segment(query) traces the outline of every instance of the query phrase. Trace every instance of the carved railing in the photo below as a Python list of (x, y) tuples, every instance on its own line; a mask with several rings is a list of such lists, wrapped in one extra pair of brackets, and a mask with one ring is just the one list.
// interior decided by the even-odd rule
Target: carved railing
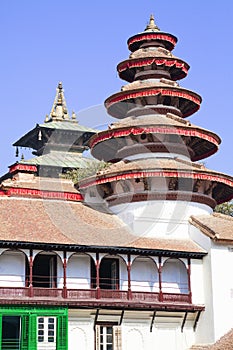
[(128, 301), (140, 302), (143, 301), (147, 302), (182, 303), (191, 303), (191, 294), (173, 293), (164, 293), (132, 291), (128, 291), (104, 289), (65, 289), (67, 290), (56, 288), (49, 288), (27, 287), (0, 287), (0, 299), (14, 299), (35, 298), (35, 299), (40, 298), (58, 299), (59, 298), (67, 299), (67, 301), (90, 300), (101, 300), (101, 299)]

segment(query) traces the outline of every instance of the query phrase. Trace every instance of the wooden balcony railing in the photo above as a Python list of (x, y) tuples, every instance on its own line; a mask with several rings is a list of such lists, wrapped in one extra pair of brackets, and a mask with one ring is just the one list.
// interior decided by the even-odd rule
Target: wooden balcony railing
[(48, 298), (48, 300), (65, 299), (68, 301), (74, 301), (85, 300), (83, 301), (103, 300), (105, 299), (115, 301), (119, 300), (124, 301), (142, 302), (142, 301), (146, 302), (183, 303), (191, 303), (191, 293), (187, 294), (175, 293), (162, 293), (138, 291), (125, 291), (119, 290), (97, 289), (70, 289), (54, 288), (22, 287), (0, 287), (0, 298), (5, 300), (10, 299), (17, 299), (32, 298), (36, 299), (41, 298)]

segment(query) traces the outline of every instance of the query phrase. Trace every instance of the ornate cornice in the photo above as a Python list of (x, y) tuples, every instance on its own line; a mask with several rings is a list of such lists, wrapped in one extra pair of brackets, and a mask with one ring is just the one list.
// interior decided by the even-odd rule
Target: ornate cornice
[(217, 204), (214, 199), (206, 195), (200, 193), (196, 193), (184, 191), (175, 191), (159, 192), (155, 192), (149, 191), (147, 192), (141, 192), (132, 194), (128, 193), (120, 195), (113, 195), (107, 198), (106, 199), (110, 207), (121, 204), (148, 201), (160, 200), (176, 201), (180, 201), (195, 202), (208, 205), (209, 207), (214, 208)]

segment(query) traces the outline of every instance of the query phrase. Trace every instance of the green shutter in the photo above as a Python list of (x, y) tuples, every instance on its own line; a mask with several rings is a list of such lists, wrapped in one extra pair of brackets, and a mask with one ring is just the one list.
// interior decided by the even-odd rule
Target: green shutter
[(0, 349), (2, 349), (2, 315), (0, 315)]
[(57, 318), (57, 350), (67, 350), (68, 348), (68, 320), (66, 315), (59, 315)]
[(27, 315), (22, 315), (21, 318), (21, 350), (28, 350), (29, 348), (28, 344), (29, 342), (29, 316)]
[(28, 337), (29, 335), (28, 344), (28, 349), (32, 350), (36, 350), (37, 348), (37, 315), (33, 314), (31, 314), (29, 320), (29, 332)]

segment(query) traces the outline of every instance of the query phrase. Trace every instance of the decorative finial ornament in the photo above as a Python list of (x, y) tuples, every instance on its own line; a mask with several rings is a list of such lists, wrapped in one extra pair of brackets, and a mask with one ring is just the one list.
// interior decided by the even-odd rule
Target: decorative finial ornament
[(75, 121), (77, 120), (76, 114), (73, 110), (72, 113), (72, 120), (76, 120)]
[(41, 141), (42, 139), (42, 133), (40, 129), (38, 135), (38, 140)]
[(154, 16), (155, 15), (151, 14), (149, 22), (146, 28), (145, 27), (145, 31), (160, 31), (159, 27), (155, 24)]
[(49, 117), (47, 113), (44, 121), (44, 122), (48, 122), (49, 121)]
[(68, 120), (69, 120), (69, 117), (66, 104), (62, 82), (59, 82), (57, 89), (56, 94), (52, 108), (49, 116), (49, 120), (57, 121)]

